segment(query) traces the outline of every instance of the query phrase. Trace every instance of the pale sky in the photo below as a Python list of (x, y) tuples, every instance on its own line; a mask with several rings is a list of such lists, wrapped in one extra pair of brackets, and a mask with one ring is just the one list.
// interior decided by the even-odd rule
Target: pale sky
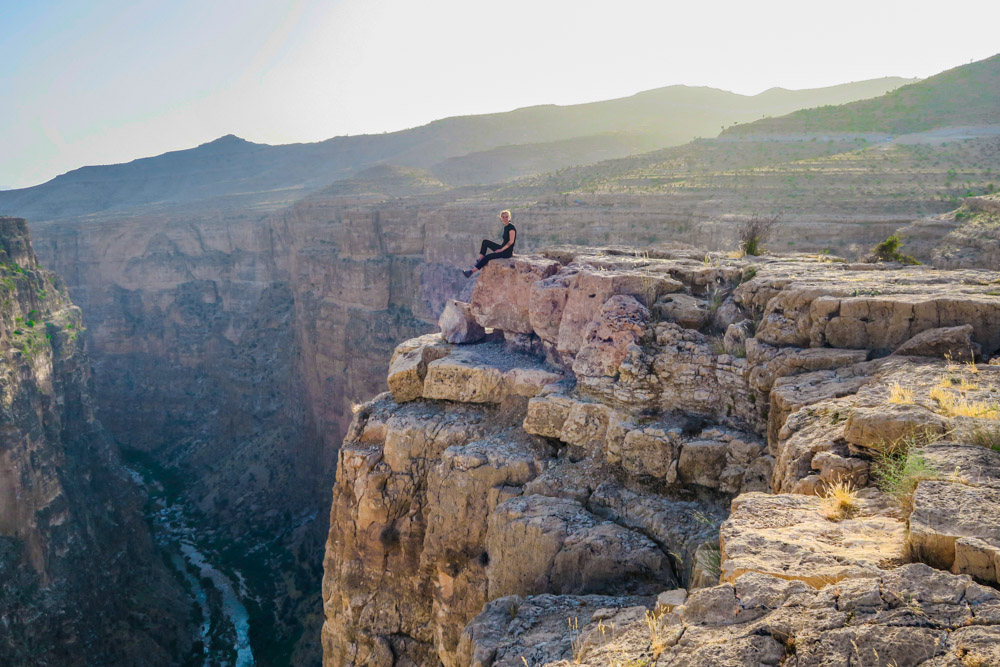
[(222, 0), (0, 0), (0, 188), (32, 186), (78, 166), (119, 162), (193, 146), (230, 133), (261, 143), (309, 142), (347, 134), (375, 133), (413, 127), (446, 116), (503, 111), (536, 104), (569, 104), (616, 98), (672, 84), (705, 85), (751, 95), (772, 87), (811, 88), (885, 76), (923, 77), (1000, 52), (995, 0), (922, 1), (844, 0), (835, 3), (804, 0), (713, 1), (463, 0)]

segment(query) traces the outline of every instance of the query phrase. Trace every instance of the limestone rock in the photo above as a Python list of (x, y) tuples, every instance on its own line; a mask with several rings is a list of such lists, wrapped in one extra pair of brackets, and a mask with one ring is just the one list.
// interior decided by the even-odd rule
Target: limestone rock
[(473, 667), (524, 667), (524, 659), (531, 665), (546, 665), (574, 659), (575, 644), (584, 645), (583, 637), (589, 637), (593, 634), (598, 622), (608, 623), (609, 613), (647, 603), (648, 598), (625, 596), (602, 596), (596, 595), (574, 596), (545, 594), (534, 596), (508, 596), (499, 598), (486, 605), (480, 614), (467, 625), (462, 636), (459, 652), (461, 664)]
[(665, 591), (657, 595), (656, 602), (656, 608), (658, 612), (671, 612), (676, 607), (684, 604), (688, 595), (687, 589), (682, 588)]
[(881, 566), (900, 560), (904, 545), (904, 528), (901, 520), (885, 514), (885, 506), (876, 501), (858, 498), (859, 509), (855, 518), (834, 522), (820, 515), (821, 499), (812, 496), (748, 493), (733, 500), (731, 516), (722, 524), (720, 536), (722, 555), (722, 580), (732, 582), (745, 572), (756, 572), (805, 582), (818, 589), (846, 578), (877, 577)]
[(844, 437), (856, 451), (878, 451), (909, 436), (928, 434), (932, 436), (944, 433), (946, 429), (946, 420), (922, 405), (890, 404), (886, 403), (877, 407), (855, 407), (845, 426)]
[(449, 446), (442, 454), (440, 462), (430, 472), (427, 483), (426, 529), (421, 560), (425, 569), (434, 573), (434, 597), (432, 612), (435, 623), (434, 642), (438, 657), (446, 664), (457, 664), (454, 655), (464, 624), (479, 612), (488, 599), (485, 569), (487, 518), (500, 503), (521, 493), (521, 487), (539, 474), (547, 465), (552, 452), (540, 439), (533, 439), (512, 429), (493, 433), (482, 439), (465, 444)]
[(567, 416), (560, 433), (559, 438), (569, 444), (579, 447), (591, 457), (598, 457), (605, 448), (609, 424), (614, 411), (603, 403), (575, 401), (572, 406)]
[(390, 364), (387, 382), (395, 400), (400, 403), (410, 401), (422, 396), (428, 363), (447, 356), (449, 349), (438, 334), (432, 334), (407, 341), (396, 348)]
[(698, 553), (703, 544), (710, 542), (718, 545), (718, 527), (725, 515), (725, 508), (710, 502), (697, 502), (639, 493), (626, 488), (610, 479), (594, 489), (587, 503), (588, 508), (595, 514), (648, 535), (666, 551), (675, 555), (678, 562), (678, 575), (685, 586), (696, 587), (708, 584), (713, 585), (718, 582), (718, 572), (712, 582), (699, 580), (697, 573), (699, 563), (707, 559), (699, 559)]
[(573, 366), (574, 373), (580, 376), (615, 376), (619, 371), (619, 367), (628, 354), (629, 348), (639, 342), (646, 333), (650, 315), (648, 310), (631, 296), (618, 295), (610, 298), (603, 304), (584, 334), (584, 343), (577, 353)]
[(504, 377), (503, 372), (496, 367), (483, 362), (473, 354), (463, 351), (457, 351), (428, 364), (422, 395), (427, 398), (476, 403), (499, 403), (505, 397)]
[(499, 403), (510, 395), (532, 397), (540, 393), (546, 386), (562, 379), (562, 373), (546, 366), (530, 355), (513, 352), (496, 343), (486, 343), (453, 349), (448, 354), (428, 363), (421, 393), (426, 398), (475, 403)]
[(662, 297), (652, 306), (652, 312), (657, 319), (670, 321), (689, 329), (698, 329), (702, 328), (711, 315), (703, 302), (689, 295), (681, 293), (677, 293)]
[(556, 343), (563, 314), (570, 291), (575, 286), (576, 276), (576, 271), (562, 271), (558, 274), (535, 282), (531, 286), (529, 301), (529, 321), (534, 332), (543, 340), (552, 344)]
[(948, 357), (957, 362), (967, 362), (979, 357), (981, 353), (981, 347), (971, 339), (973, 328), (971, 324), (965, 324), (961, 326), (929, 329), (914, 336), (898, 347), (892, 354), (900, 355), (926, 356), (940, 358)]
[(749, 321), (743, 321), (743, 322), (731, 324), (726, 328), (723, 340), (723, 345), (726, 352), (732, 355), (747, 355), (747, 340), (750, 336), (749, 327)]
[(720, 484), (720, 477), (726, 463), (727, 449), (725, 442), (711, 440), (702, 440), (685, 443), (681, 449), (677, 470), (679, 480), (684, 483), (695, 484), (711, 488), (718, 488)]
[(528, 334), (533, 332), (530, 320), (530, 297), (533, 283), (555, 274), (560, 266), (558, 262), (540, 257), (530, 256), (491, 261), (483, 270), (477, 281), (471, 300), (471, 310), (477, 322), (484, 327), (492, 327), (508, 332)]
[(604, 271), (581, 267), (567, 298), (560, 324), (557, 346), (558, 352), (573, 356), (586, 341), (588, 325), (595, 316), (595, 304), (603, 304), (614, 295), (628, 295), (641, 302), (648, 308), (662, 294), (680, 291), (683, 287), (681, 283), (667, 276), (638, 272)]
[(513, 594), (535, 594), (545, 591), (569, 594), (620, 592), (649, 592), (675, 583), (667, 557), (648, 538), (610, 522), (601, 521), (572, 500), (533, 495), (515, 498), (499, 505), (490, 517), (487, 545), (490, 561), (488, 568), (490, 598)]
[(438, 322), (442, 337), (449, 343), (458, 344), (472, 343), (481, 340), (485, 335), (485, 330), (474, 318), (469, 304), (450, 299), (446, 303)]
[(528, 401), (527, 414), (523, 423), (524, 430), (529, 433), (551, 438), (560, 438), (567, 419), (577, 401), (560, 394), (550, 394), (542, 396), (537, 396)]
[(1000, 488), (979, 487), (957, 482), (926, 480), (919, 483), (913, 497), (913, 511), (909, 518), (909, 534), (908, 541), (911, 558), (942, 569), (949, 569), (957, 574), (969, 574), (980, 580), (997, 582), (1000, 562), (1000, 522), (996, 521), (1000, 513)]
[(635, 476), (650, 476), (665, 480), (672, 465), (676, 467), (681, 448), (681, 430), (677, 428), (666, 430), (654, 427), (645, 427), (632, 430), (627, 433), (621, 446), (620, 462), (623, 469)]

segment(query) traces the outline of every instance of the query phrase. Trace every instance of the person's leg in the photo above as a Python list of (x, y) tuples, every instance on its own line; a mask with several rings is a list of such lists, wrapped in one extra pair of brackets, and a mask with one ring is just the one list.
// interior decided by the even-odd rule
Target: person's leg
[(484, 256), (488, 251), (498, 250), (501, 246), (501, 244), (494, 242), (490, 240), (483, 240), (481, 246), (479, 253), (480, 257)]
[(493, 252), (485, 254), (476, 262), (475, 267), (478, 270), (482, 270), (488, 263), (494, 259), (503, 258), (506, 256), (502, 253)]

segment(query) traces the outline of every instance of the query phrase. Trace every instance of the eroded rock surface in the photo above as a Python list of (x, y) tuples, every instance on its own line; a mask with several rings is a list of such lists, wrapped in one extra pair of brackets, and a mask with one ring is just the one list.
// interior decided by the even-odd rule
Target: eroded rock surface
[[(389, 368), (390, 394), (360, 407), (341, 450), (326, 558), (324, 652), (329, 665), (499, 665), (638, 664), (687, 665), (952, 664), (956, 660), (991, 660), (1000, 614), (996, 592), (972, 582), (997, 580), (995, 521), (1000, 464), (990, 446), (1000, 438), (1000, 366), (985, 364), (1000, 348), (1000, 298), (991, 287), (1000, 274), (844, 263), (800, 255), (735, 260), (681, 248), (650, 254), (560, 249), (547, 255), (494, 261), (477, 281), (469, 309), (478, 324), (493, 331), (478, 342), (450, 344), (436, 334), (400, 343)], [(890, 489), (885, 472), (907, 458), (922, 478)], [(847, 497), (842, 506), (826, 496), (838, 487)]]

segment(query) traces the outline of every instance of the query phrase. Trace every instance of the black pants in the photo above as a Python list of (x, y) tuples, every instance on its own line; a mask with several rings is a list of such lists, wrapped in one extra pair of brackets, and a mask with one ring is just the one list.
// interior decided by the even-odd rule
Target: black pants
[(475, 267), (480, 270), (488, 264), (492, 259), (508, 258), (512, 256), (513, 252), (513, 248), (508, 248), (501, 252), (488, 252), (492, 250), (497, 250), (502, 247), (501, 244), (488, 240), (483, 240), (480, 251), (483, 257), (475, 263)]

